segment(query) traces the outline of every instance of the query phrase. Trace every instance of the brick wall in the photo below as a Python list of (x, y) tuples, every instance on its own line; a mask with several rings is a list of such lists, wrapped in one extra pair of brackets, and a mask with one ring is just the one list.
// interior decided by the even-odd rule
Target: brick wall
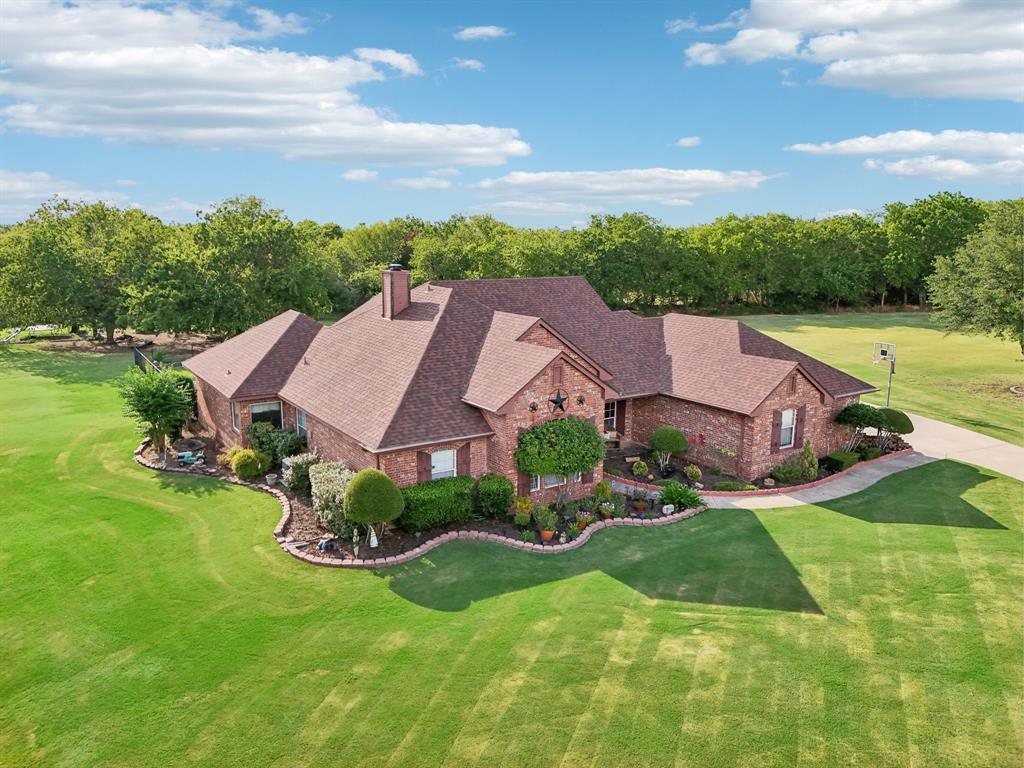
[(314, 452), (325, 461), (340, 462), (354, 470), (377, 467), (377, 460), (376, 455), (365, 450), (353, 439), (307, 414), (307, 427), (308, 433), (307, 442), (309, 450)]
[(662, 395), (630, 400), (631, 409), (627, 409), (627, 439), (648, 443), (651, 434), (657, 427), (667, 424), (681, 429), (689, 440), (691, 448), (684, 456), (676, 455), (677, 463), (685, 463), (687, 459), (707, 465), (717, 465), (728, 471), (735, 471), (736, 460), (725, 457), (714, 449), (725, 448), (739, 453), (744, 429), (744, 417), (736, 413)]
[(430, 453), (441, 450), (452, 449), (457, 450), (468, 442), (470, 446), (470, 476), (479, 477), (488, 472), (488, 438), (482, 437), (468, 440), (441, 443), (393, 452), (379, 454), (380, 469), (393, 479), (399, 487), (407, 487), (417, 484), (417, 454), (422, 451)]
[(229, 400), (214, 388), (196, 376), (195, 383), (197, 400), (198, 420), (203, 427), (213, 432), (219, 444), (223, 446), (240, 441), (240, 436), (232, 430)]
[(594, 376), (598, 377), (598, 369), (567, 346), (546, 328), (537, 323), (518, 340), (524, 342), (560, 350), (579, 364)]

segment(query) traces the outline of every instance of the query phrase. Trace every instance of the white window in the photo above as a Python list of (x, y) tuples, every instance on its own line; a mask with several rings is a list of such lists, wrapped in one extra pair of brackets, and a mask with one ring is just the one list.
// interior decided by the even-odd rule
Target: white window
[(238, 403), (233, 401), (230, 403), (232, 427), (236, 432), (240, 432), (240, 409)]
[(617, 401), (612, 401), (604, 403), (604, 432), (614, 432), (616, 429)]
[(302, 436), (308, 436), (307, 415), (304, 411), (296, 409), (296, 432)]
[(266, 422), (271, 423), (274, 427), (281, 428), (282, 424), (281, 409), (281, 404), (278, 400), (273, 402), (255, 403), (250, 405), (250, 414), (252, 422)]
[(435, 452), (431, 454), (431, 480), (456, 476), (456, 451), (453, 449), (448, 449)]
[[(566, 484), (566, 477), (562, 475), (554, 474), (543, 476), (543, 484), (545, 488), (557, 487)], [(572, 476), (573, 482), (580, 482), (582, 478), (582, 473), (577, 472)], [(534, 490), (532, 482), (531, 484), (531, 490)]]
[(781, 416), (781, 427), (779, 445), (780, 448), (788, 448), (793, 447), (795, 440), (795, 433), (796, 413), (796, 409), (787, 409), (782, 411)]
[(538, 475), (532, 475), (530, 481), (530, 492), (539, 491), (541, 488), (541, 477)]

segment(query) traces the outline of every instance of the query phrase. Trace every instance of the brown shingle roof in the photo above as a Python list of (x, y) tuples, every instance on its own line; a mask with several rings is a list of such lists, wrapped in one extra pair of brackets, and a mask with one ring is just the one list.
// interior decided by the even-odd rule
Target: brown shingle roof
[(732, 320), (675, 314), (645, 319), (627, 311), (611, 311), (582, 277), (433, 282), (413, 289), (410, 306), (390, 321), (382, 316), (379, 294), (327, 329), (298, 313), (285, 313), (189, 361), (188, 367), (230, 397), (270, 394), (268, 387), (313, 416), (352, 437), (370, 450), (383, 450), (491, 433), (480, 409), (497, 410), (559, 354), (558, 350), (516, 340), (539, 319), (611, 375), (608, 384), (624, 398), (660, 393), (748, 414), (798, 366), (821, 388), (833, 397), (873, 391), (871, 386)]
[(289, 310), (185, 361), (184, 366), (228, 398), (244, 398), (277, 395), (314, 337), (323, 329), (322, 325), (306, 315), (293, 310)]

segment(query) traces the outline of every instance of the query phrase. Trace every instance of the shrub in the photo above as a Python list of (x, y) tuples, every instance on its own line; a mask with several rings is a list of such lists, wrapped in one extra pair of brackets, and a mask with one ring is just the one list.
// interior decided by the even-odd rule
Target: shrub
[[(574, 416), (555, 419), (537, 425), (519, 435), (515, 457), (517, 468), (532, 475), (558, 474), (570, 478), (576, 473), (588, 472), (603, 461), (605, 454), (605, 446), (603, 436), (592, 423)], [(559, 499), (570, 490), (572, 483), (567, 481), (559, 489)]]
[(883, 429), (890, 433), (902, 435), (913, 433), (914, 427), (912, 422), (905, 412), (891, 408), (880, 408), (883, 420)]
[(531, 543), (535, 542), (537, 538), (537, 533), (532, 530), (523, 530), (521, 533), (522, 540), (526, 542)]
[(692, 482), (699, 482), (702, 478), (702, 473), (699, 467), (693, 464), (689, 464), (683, 470), (686, 477)]
[(405, 501), (405, 511), (398, 520), (398, 525), (409, 532), (419, 532), (452, 523), (465, 521), (472, 516), (472, 507), (474, 484), (473, 478), (466, 476), (460, 476), (429, 481), (401, 490)]
[(317, 521), (340, 536), (348, 525), (344, 516), (345, 490), (356, 473), (339, 463), (318, 463), (310, 465), (307, 469), (310, 485), (314, 511)]
[(371, 527), (380, 523), (382, 527), (399, 517), (405, 508), (404, 498), (394, 481), (384, 473), (375, 469), (367, 468), (356, 473), (349, 483), (345, 491), (344, 514), (346, 519), (352, 522), (364, 524)]
[(557, 517), (555, 512), (547, 505), (539, 505), (534, 509), (533, 516), (540, 530), (555, 530), (557, 523)]
[(117, 386), (124, 403), (124, 413), (136, 421), (142, 432), (152, 440), (155, 450), (162, 453), (166, 451), (166, 438), (178, 435), (191, 412), (191, 403), (179, 383), (179, 378), (168, 370), (145, 373), (134, 367), (117, 380)]
[(853, 428), (854, 432), (846, 446), (847, 451), (855, 449), (863, 437), (865, 429), (870, 428), (881, 430), (885, 427), (885, 419), (881, 409), (862, 403), (854, 403), (846, 407), (835, 416), (834, 421), (839, 424)]
[(305, 448), (306, 438), (293, 431), (286, 429), (280, 429), (267, 422), (253, 422), (246, 427), (246, 432), (250, 445), (255, 449), (271, 456), (273, 462), (279, 464), (283, 457), (290, 456), (297, 453)]
[(311, 487), (310, 476), (309, 472), (311, 467), (320, 462), (319, 457), (311, 453), (307, 453), (289, 457), (288, 466), (284, 471), (283, 478), (286, 487), (295, 493), (309, 494)]
[(669, 425), (662, 425), (655, 429), (649, 439), (650, 445), (657, 453), (660, 466), (663, 471), (667, 468), (672, 454), (684, 452), (689, 450), (689, 444), (683, 432), (677, 428)]
[(757, 486), (750, 483), (737, 481), (726, 481), (715, 483), (713, 487), (715, 491), (728, 491), (728, 492), (757, 490)]
[(612, 497), (612, 486), (610, 481), (606, 480), (603, 480), (594, 486), (594, 496), (598, 503), (610, 501)]
[(190, 404), (188, 415), (193, 417), (197, 412), (197, 398), (194, 379), (193, 375), (187, 370), (180, 368), (165, 368), (164, 373), (174, 380), (180, 390), (185, 394)]
[(717, 466), (713, 466), (709, 468), (709, 472), (713, 475), (717, 476), (721, 475), (722, 471), (721, 467)]
[(834, 452), (825, 457), (824, 461), (825, 467), (834, 472), (840, 472), (853, 466), (859, 462), (860, 458), (859, 454), (852, 452)]
[(869, 461), (877, 458), (883, 455), (883, 450), (877, 446), (863, 445), (857, 449), (862, 461)]
[(771, 476), (779, 482), (788, 483), (809, 482), (817, 479), (818, 467), (818, 461), (810, 441), (805, 440), (801, 453), (791, 458), (771, 470)]
[(242, 450), (241, 446), (235, 444), (228, 447), (218, 455), (217, 460), (218, 465), (226, 469), (231, 469), (233, 458), (238, 452)]
[(693, 489), (676, 482), (672, 482), (664, 487), (661, 492), (661, 499), (663, 504), (673, 504), (677, 509), (692, 508), (700, 505), (701, 499), (698, 493)]
[(621, 469), (614, 467), (607, 467), (603, 470), (605, 474), (617, 477), (622, 477), (625, 475)]
[(486, 474), (480, 478), (477, 487), (477, 496), (480, 509), (483, 514), (492, 518), (497, 518), (508, 513), (514, 497), (514, 487), (512, 481), (503, 476), (492, 474)]
[(579, 526), (576, 522), (571, 522), (566, 528), (565, 532), (568, 539), (573, 540), (577, 538), (580, 534), (581, 530)]
[(528, 516), (532, 515), (533, 503), (531, 499), (527, 496), (518, 496), (513, 503), (513, 514), (525, 514)]
[(513, 517), (513, 521), (516, 526), (521, 528), (525, 528), (529, 526), (532, 520), (532, 514), (528, 512), (516, 512)]
[(649, 472), (649, 468), (645, 461), (640, 460), (634, 463), (631, 469), (633, 475), (637, 477), (645, 476)]
[(243, 448), (235, 452), (231, 460), (232, 471), (241, 479), (251, 479), (266, 473), (271, 463), (271, 457), (265, 453), (249, 448)]

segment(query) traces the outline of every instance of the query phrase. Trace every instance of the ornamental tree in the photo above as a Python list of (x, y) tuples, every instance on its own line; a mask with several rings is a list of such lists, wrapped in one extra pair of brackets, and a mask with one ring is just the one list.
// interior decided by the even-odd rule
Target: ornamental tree
[(661, 425), (650, 436), (649, 441), (656, 454), (662, 472), (666, 471), (673, 453), (686, 452), (689, 448), (689, 443), (683, 432), (677, 428), (669, 425)]
[(404, 499), (396, 484), (385, 474), (379, 470), (367, 468), (357, 472), (345, 488), (344, 516), (352, 522), (366, 525), (372, 532), (375, 525), (379, 525), (379, 537), (383, 536), (387, 524), (400, 516), (405, 506)]
[(842, 410), (835, 416), (834, 421), (839, 424), (854, 428), (854, 432), (851, 436), (845, 449), (848, 453), (854, 451), (863, 438), (865, 429), (870, 428), (880, 430), (884, 427), (885, 419), (881, 409), (864, 403), (853, 403)]
[(896, 409), (888, 408), (879, 409), (882, 419), (882, 424), (879, 429), (879, 447), (885, 449), (888, 445), (893, 435), (902, 435), (911, 434), (914, 430), (913, 424), (909, 417), (903, 412)]
[(153, 442), (154, 446), (162, 455), (166, 464), (166, 440), (180, 432), (192, 410), (192, 400), (182, 387), (180, 377), (167, 370), (143, 372), (133, 367), (117, 381), (117, 386), (124, 401), (124, 412), (138, 423), (143, 431)]
[(598, 429), (590, 422), (573, 416), (569, 416), (539, 424), (521, 434), (515, 456), (517, 466), (521, 471), (534, 475), (562, 475), (567, 481), (560, 487), (559, 502), (564, 496), (574, 482), (574, 474), (592, 471), (604, 459), (605, 453), (604, 441)]

